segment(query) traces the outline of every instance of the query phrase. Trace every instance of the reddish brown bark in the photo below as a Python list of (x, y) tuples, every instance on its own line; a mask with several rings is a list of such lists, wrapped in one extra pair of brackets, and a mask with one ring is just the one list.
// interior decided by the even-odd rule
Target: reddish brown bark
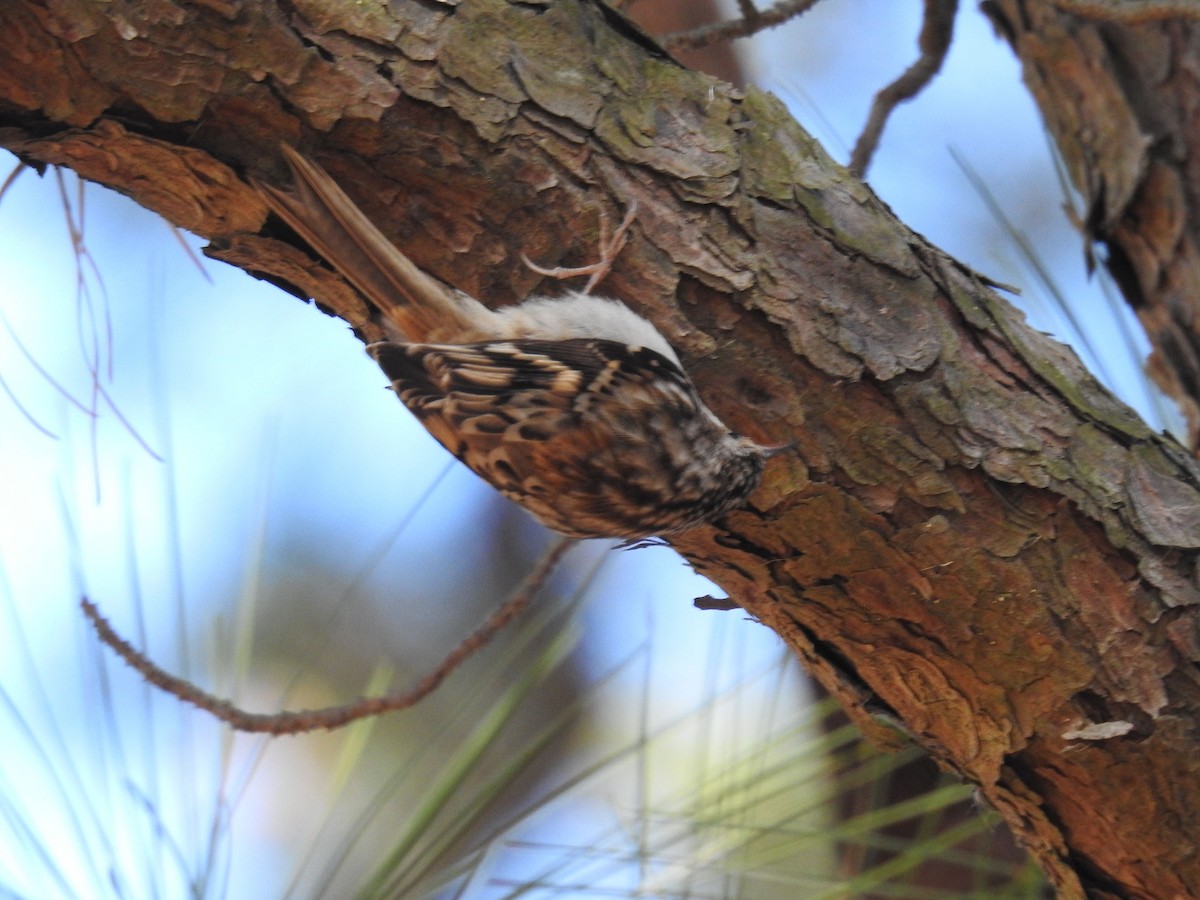
[(1154, 346), (1150, 369), (1159, 385), (1182, 404), (1189, 419), (1192, 449), (1200, 449), (1200, 67), (1200, 16), (1162, 4), (1045, 3), (1032, 0), (999, 0), (984, 5), (1023, 63), (1026, 79), (1085, 206), (1085, 230), (1103, 249), (1104, 262), (1142, 322)]
[[(481, 0), (458, 4), (202, 3), (103, 4), (20, 0), (0, 5), (0, 28), (15, 51), (0, 55), (0, 144), (34, 161), (68, 165), (213, 240), (211, 254), (295, 287), (375, 337), (361, 302), (272, 222), (244, 176), (275, 177), (277, 141), (297, 143), (316, 156), (426, 270), (490, 302), (508, 302), (536, 286), (519, 252), (549, 264), (584, 261), (596, 244), (596, 209), (639, 205), (636, 233), (606, 287), (652, 317), (682, 352), (707, 401), (733, 427), (761, 440), (796, 440), (795, 453), (774, 463), (751, 508), (676, 542), (682, 553), (789, 643), (870, 734), (887, 740), (891, 722), (975, 785), (1036, 854), (1063, 896), (1176, 897), (1200, 892), (1199, 592), (1200, 468), (1176, 443), (1159, 438), (1098, 386), (1070, 353), (1037, 333), (974, 275), (896, 221), (870, 191), (829, 160), (772, 97), (685, 70), (584, 0), (536, 4)], [(1108, 109), (1074, 101), (1100, 124)]]

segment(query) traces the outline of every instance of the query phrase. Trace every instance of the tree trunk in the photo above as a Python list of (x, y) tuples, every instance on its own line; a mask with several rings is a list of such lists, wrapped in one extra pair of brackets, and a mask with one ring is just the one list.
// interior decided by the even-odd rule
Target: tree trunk
[[(287, 140), (316, 157), (424, 269), (492, 304), (513, 301), (538, 287), (520, 253), (547, 265), (588, 262), (597, 244), (597, 208), (614, 217), (637, 201), (635, 233), (604, 288), (650, 316), (680, 351), (706, 400), (729, 425), (762, 442), (795, 441), (794, 451), (773, 462), (751, 508), (674, 542), (688, 559), (790, 645), (872, 736), (894, 740), (893, 724), (975, 785), (1031, 849), (1063, 896), (1180, 897), (1200, 893), (1200, 630), (1200, 466), (1175, 442), (1157, 436), (1096, 384), (1070, 352), (1034, 331), (975, 275), (898, 222), (871, 191), (830, 160), (772, 96), (685, 70), (592, 1), (335, 4), (327, 0), (109, 4), (61, 0), (12, 0), (0, 5), (0, 144), (34, 162), (67, 165), (211, 240), (210, 254), (313, 297), (372, 339), (381, 336), (360, 300), (274, 220), (244, 179), (282, 177), (276, 144)], [(1053, 34), (1020, 30), (1058, 11), (1053, 3), (1007, 0), (993, 4), (1025, 58), (1053, 59)], [(1112, 115), (1098, 67), (1079, 67), (1071, 91), (1035, 90), (1043, 104), (1072, 104), (1099, 131)], [(1135, 240), (1145, 211), (1130, 210), (1132, 192), (1101, 174), (1096, 221)], [(1133, 26), (1168, 36), (1183, 53), (1200, 21), (1105, 24), (1110, 41), (1080, 45), (1086, 62)], [(1157, 158), (1154, 179), (1195, 184), (1173, 155)], [(1122, 67), (1126, 97), (1141, 98), (1135, 81), (1151, 65)], [(1179, 239), (1176, 254), (1195, 271), (1195, 243)], [(1147, 279), (1130, 251), (1124, 286)]]
[(983, 4), (1000, 32), (1008, 40), (1023, 63), (1026, 78), (1085, 208), (1083, 225), (1089, 238), (1103, 247), (1103, 261), (1142, 322), (1154, 348), (1150, 370), (1161, 387), (1180, 403), (1189, 421), (1189, 447), (1200, 450), (1200, 124), (1200, 81), (1195, 70), (1200, 59), (1200, 23), (1196, 9), (1173, 17), (1147, 3), (1103, 4), (1067, 0), (1056, 4), (1027, 0), (997, 0)]

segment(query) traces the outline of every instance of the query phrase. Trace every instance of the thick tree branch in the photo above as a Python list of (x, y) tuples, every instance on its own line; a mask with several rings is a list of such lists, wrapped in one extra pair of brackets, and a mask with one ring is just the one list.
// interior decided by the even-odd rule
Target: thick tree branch
[[(250, 2), (232, 6), (159, 3), (151, 7), (17, 1), (0, 5), (0, 27), (18, 52), (0, 54), (0, 143), (34, 162), (68, 165), (211, 239), (210, 253), (314, 297), (372, 338), (379, 335), (359, 299), (272, 221), (244, 178), (277, 176), (276, 143), (287, 139), (317, 157), (422, 267), (488, 302), (508, 302), (537, 286), (520, 253), (550, 265), (585, 262), (596, 245), (594, 208), (640, 210), (628, 244), (605, 286), (651, 317), (680, 349), (704, 396), (727, 423), (762, 441), (796, 440), (795, 454), (774, 463), (751, 508), (676, 542), (686, 557), (789, 643), (866, 729), (883, 736), (876, 715), (898, 722), (942, 763), (973, 782), (1035, 852), (1062, 895), (1173, 896), (1200, 891), (1200, 819), (1198, 560), (1200, 553), (1200, 468), (1178, 445), (1157, 436), (1099, 387), (1071, 353), (1032, 330), (973, 274), (910, 231), (863, 185), (830, 160), (772, 97), (686, 71), (586, 0), (534, 4), (476, 0), (452, 6)], [(1106, 107), (1077, 104), (1100, 124)], [(1101, 196), (1129, 198), (1117, 184)]]

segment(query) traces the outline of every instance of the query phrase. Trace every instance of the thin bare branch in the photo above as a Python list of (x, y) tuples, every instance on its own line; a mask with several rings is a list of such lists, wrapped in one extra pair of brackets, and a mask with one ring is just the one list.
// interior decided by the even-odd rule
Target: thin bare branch
[(19, 413), (36, 429), (51, 439), (58, 440), (58, 435), (45, 426), (41, 424), (28, 408), (23, 404), (1, 375), (0, 378), (0, 389), (10, 400)]
[(123, 413), (113, 398), (103, 386), (98, 383), (94, 385), (99, 397), (104, 400), (128, 434), (137, 442), (150, 457), (159, 462), (163, 462), (165, 458), (152, 447), (147, 439), (143, 437), (128, 418)]
[(534, 599), (561, 558), (575, 541), (560, 537), (548, 549), (508, 600), (475, 631), (465, 639), (433, 670), (408, 690), (371, 698), (362, 698), (352, 703), (317, 710), (287, 711), (269, 714), (247, 712), (229, 701), (205, 692), (193, 683), (165, 671), (120, 636), (89, 599), (81, 597), (81, 608), (103, 642), (150, 683), (162, 690), (205, 711), (240, 731), (276, 734), (294, 734), (321, 729), (332, 730), (360, 719), (412, 707), (434, 691), (451, 671), (488, 643), (496, 633), (520, 615)]
[(876, 95), (868, 119), (852, 153), (849, 165), (850, 171), (860, 177), (864, 176), (876, 149), (884, 126), (892, 111), (901, 103), (912, 98), (928, 84), (941, 68), (952, 39), (954, 18), (958, 7), (958, 0), (925, 0), (925, 12), (919, 40), (920, 57), (902, 75)]
[(57, 392), (74, 407), (84, 414), (93, 418), (97, 415), (96, 411), (76, 398), (40, 364), (36, 358), (26, 347), (5, 315), (0, 310), (0, 323), (23, 356), (41, 377)]

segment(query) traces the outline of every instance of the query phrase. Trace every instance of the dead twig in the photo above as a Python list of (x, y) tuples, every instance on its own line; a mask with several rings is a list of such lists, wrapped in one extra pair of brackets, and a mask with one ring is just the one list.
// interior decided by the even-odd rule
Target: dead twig
[(412, 707), (434, 691), (454, 669), (489, 642), (495, 634), (521, 614), (534, 599), (565, 552), (575, 541), (560, 537), (546, 552), (507, 601), (474, 632), (465, 639), (434, 669), (408, 690), (371, 698), (363, 698), (348, 704), (316, 710), (286, 711), (275, 713), (252, 713), (239, 708), (232, 702), (207, 693), (193, 683), (165, 671), (118, 634), (89, 599), (81, 598), (81, 608), (102, 641), (151, 684), (183, 701), (208, 712), (237, 730), (273, 734), (294, 734), (321, 729), (334, 729), (363, 718)]
[(848, 167), (852, 173), (860, 178), (864, 176), (876, 149), (884, 126), (895, 107), (919, 93), (941, 69), (952, 38), (954, 20), (959, 0), (925, 0), (925, 10), (919, 41), (920, 57), (903, 74), (876, 95), (866, 124), (853, 150)]

